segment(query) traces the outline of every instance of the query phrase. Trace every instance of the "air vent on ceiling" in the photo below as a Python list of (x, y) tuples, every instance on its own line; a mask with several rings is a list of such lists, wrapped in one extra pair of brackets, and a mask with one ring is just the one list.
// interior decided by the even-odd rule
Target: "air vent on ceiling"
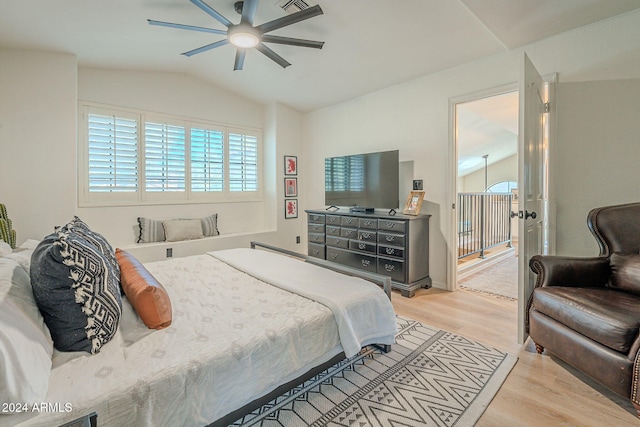
[(315, 5), (313, 2), (306, 0), (281, 0), (278, 2), (278, 6), (288, 13), (290, 14), (305, 10)]

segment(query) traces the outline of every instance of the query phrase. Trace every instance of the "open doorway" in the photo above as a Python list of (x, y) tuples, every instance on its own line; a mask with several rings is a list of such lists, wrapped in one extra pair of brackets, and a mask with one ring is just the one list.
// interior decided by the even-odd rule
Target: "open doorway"
[(497, 92), (466, 100), (460, 100), (455, 105), (455, 140), (457, 156), (457, 216), (456, 220), (457, 252), (457, 287), (513, 299), (518, 298), (518, 229), (517, 218), (512, 217), (511, 212), (518, 212), (518, 113), (519, 95), (515, 88), (495, 90)]

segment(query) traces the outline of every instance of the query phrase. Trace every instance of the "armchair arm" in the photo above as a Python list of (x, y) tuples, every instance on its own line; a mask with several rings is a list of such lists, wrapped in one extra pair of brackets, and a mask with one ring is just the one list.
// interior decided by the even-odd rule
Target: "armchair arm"
[(548, 286), (589, 287), (601, 287), (606, 285), (611, 274), (611, 271), (608, 257), (576, 257), (535, 255), (530, 260), (529, 265), (531, 269), (537, 276), (535, 287)]

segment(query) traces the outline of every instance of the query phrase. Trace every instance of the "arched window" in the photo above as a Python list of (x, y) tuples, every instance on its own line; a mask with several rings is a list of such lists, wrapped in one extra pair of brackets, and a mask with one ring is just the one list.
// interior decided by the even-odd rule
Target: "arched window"
[(510, 193), (512, 189), (517, 189), (517, 182), (515, 181), (501, 181), (494, 184), (493, 184), (486, 189), (486, 192), (501, 193)]

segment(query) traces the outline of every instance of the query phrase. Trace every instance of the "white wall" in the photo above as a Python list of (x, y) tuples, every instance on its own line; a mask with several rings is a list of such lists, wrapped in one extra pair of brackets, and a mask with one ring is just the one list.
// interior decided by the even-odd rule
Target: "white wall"
[[(450, 141), (449, 102), (451, 98), (513, 83), (518, 80), (523, 51), (527, 53), (542, 74), (558, 72), (560, 81), (603, 79), (640, 78), (640, 10), (547, 39), (520, 49), (496, 55), (439, 73), (412, 80), (347, 102), (310, 113), (305, 118), (305, 169), (307, 173), (305, 183), (305, 208), (323, 207), (323, 159), (329, 156), (386, 149), (399, 149), (401, 160), (414, 161), (414, 178), (424, 180), (425, 197), (422, 212), (432, 214), (430, 242), (430, 274), (436, 287), (447, 288), (447, 253), (455, 250), (455, 242), (447, 242), (452, 229), (451, 206), (455, 189), (451, 188), (449, 146)], [(558, 200), (558, 218), (564, 214), (562, 205), (572, 201)], [(558, 163), (558, 168), (571, 166)], [(575, 171), (580, 174), (591, 173), (586, 171)]]
[[(507, 158), (492, 164), (487, 167), (487, 182), (489, 187), (494, 184), (505, 181), (518, 181), (518, 161), (517, 154)], [(481, 192), (485, 191), (484, 185), (485, 177), (484, 168), (474, 172), (458, 179), (462, 183), (459, 187), (459, 192)]]
[[(116, 246), (131, 248), (134, 242), (136, 218), (142, 216), (158, 219), (207, 216), (216, 211), (219, 215), (219, 227), (224, 236), (192, 244), (173, 244), (174, 256), (182, 256), (204, 251), (237, 246), (247, 246), (250, 240), (258, 240), (296, 250), (295, 236), (301, 234), (304, 226), (301, 220), (284, 220), (283, 205), (283, 154), (300, 155), (302, 115), (288, 108), (277, 104), (267, 107), (243, 98), (195, 78), (181, 74), (87, 68), (78, 69), (76, 58), (69, 54), (0, 49), (0, 184), (0, 203), (6, 203), (20, 242), (29, 239), (39, 239), (52, 232), (54, 226), (65, 224), (76, 214)], [(77, 100), (88, 101), (209, 120), (225, 124), (263, 129), (263, 154), (265, 158), (264, 195), (262, 202), (80, 208), (77, 202)], [(159, 244), (132, 249), (143, 261), (164, 258), (166, 245)]]
[(52, 232), (55, 224), (63, 224), (70, 220), (75, 212), (76, 200), (76, 80), (76, 56), (67, 54), (0, 49), (0, 202), (5, 204), (17, 235), (18, 244), (29, 238), (38, 240)]
[(558, 86), (558, 131), (556, 151), (558, 166), (555, 171), (556, 180), (555, 185), (557, 197), (557, 240), (556, 245), (558, 254), (579, 256), (596, 256), (599, 252), (598, 244), (586, 226), (587, 212), (596, 207), (640, 201), (640, 79), (626, 80), (563, 83)]

